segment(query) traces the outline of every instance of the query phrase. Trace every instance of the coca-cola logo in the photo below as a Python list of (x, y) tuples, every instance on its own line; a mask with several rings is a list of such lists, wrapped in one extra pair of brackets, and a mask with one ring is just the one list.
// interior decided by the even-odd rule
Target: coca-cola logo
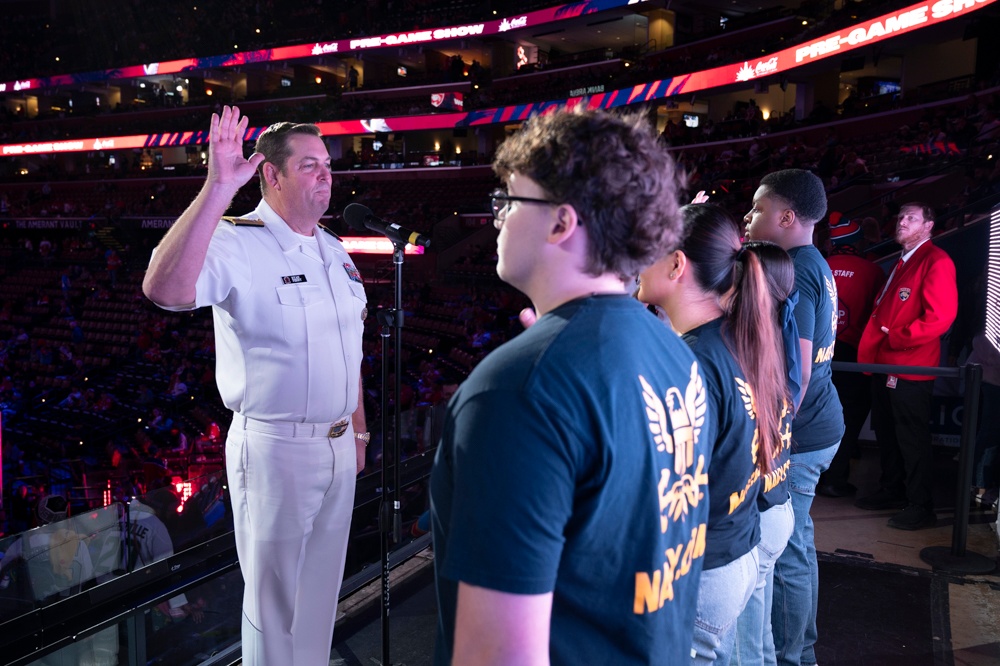
[(333, 53), (338, 51), (338, 45), (337, 41), (332, 43), (322, 44), (316, 43), (312, 50), (312, 55), (320, 55), (328, 53)]
[(777, 71), (778, 67), (778, 60), (777, 56), (773, 56), (765, 61), (758, 61), (755, 66), (751, 67), (748, 62), (744, 62), (743, 66), (737, 71), (736, 81), (747, 81), (760, 76)]
[(527, 16), (522, 16), (522, 17), (511, 19), (504, 18), (501, 22), (498, 28), (498, 32), (504, 32), (513, 29), (523, 28), (527, 26)]

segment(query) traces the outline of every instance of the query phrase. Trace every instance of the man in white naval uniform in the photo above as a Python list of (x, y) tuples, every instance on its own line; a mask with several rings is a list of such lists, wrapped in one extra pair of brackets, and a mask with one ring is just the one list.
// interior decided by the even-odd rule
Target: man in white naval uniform
[[(343, 575), (357, 473), (363, 466), (367, 437), (360, 395), (361, 338), (367, 301), (359, 273), (337, 237), (317, 226), (329, 205), (331, 193), (330, 157), (315, 125), (274, 124), (259, 136), (253, 156), (245, 159), (242, 145), (248, 123), (236, 107), (225, 107), (211, 119), (208, 177), (201, 191), (154, 251), (143, 285), (145, 295), (167, 310), (187, 310), (211, 304), (214, 314), (219, 392), (235, 416), (226, 442), (226, 464), (232, 499), (238, 555), (245, 583), (242, 636), (243, 663), (249, 666), (326, 666), (329, 662), (338, 594)], [(245, 218), (222, 218), (233, 198), (258, 170), (264, 200)]]

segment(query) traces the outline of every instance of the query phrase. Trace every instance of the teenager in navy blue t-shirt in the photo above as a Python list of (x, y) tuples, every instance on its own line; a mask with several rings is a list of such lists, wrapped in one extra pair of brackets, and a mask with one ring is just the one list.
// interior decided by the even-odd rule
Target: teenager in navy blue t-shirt
[(535, 117), (499, 148), (494, 167), (508, 188), (491, 197), (498, 237), (498, 276), (530, 297), (538, 318), (531, 328), (491, 353), (473, 372), (449, 404), (430, 487), (439, 617), (436, 664), (681, 664), (689, 658), (708, 512), (706, 469), (714, 433), (704, 378), (686, 345), (629, 296), (625, 283), (677, 244), (679, 231), (673, 163), (644, 121), (581, 109)]
[(822, 181), (811, 172), (800, 169), (786, 169), (765, 175), (754, 195), (752, 208), (745, 217), (747, 239), (771, 241), (785, 249), (793, 259), (798, 300), (793, 312), (799, 329), (802, 364), (802, 397), (793, 420), (790, 487), (796, 522), (788, 545), (775, 565), (772, 625), (778, 664), (809, 666), (816, 663), (814, 646), (817, 639), (818, 569), (810, 510), (820, 474), (829, 468), (844, 432), (843, 410), (832, 382), (832, 362), (838, 316), (836, 285), (830, 268), (820, 253), (812, 244), (813, 228), (826, 214), (827, 200)]
[(742, 247), (737, 223), (722, 208), (709, 204), (683, 206), (684, 232), (680, 246), (640, 275), (639, 300), (660, 306), (694, 352), (704, 374), (709, 397), (709, 413), (715, 427), (709, 471), (710, 509), (704, 568), (700, 585), (691, 655), (695, 663), (725, 662), (729, 657), (719, 651), (735, 628), (737, 619), (758, 583), (759, 510), (757, 504), (761, 475), (774, 472), (781, 446), (782, 411), (788, 411), (790, 403), (784, 348), (776, 316), (780, 305), (772, 298), (763, 266), (756, 254)]

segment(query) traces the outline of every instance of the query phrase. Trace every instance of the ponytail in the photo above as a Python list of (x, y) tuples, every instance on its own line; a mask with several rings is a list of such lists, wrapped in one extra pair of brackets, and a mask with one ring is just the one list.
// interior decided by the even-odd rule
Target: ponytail
[(739, 227), (731, 214), (713, 203), (683, 206), (684, 232), (681, 248), (693, 265), (695, 279), (702, 290), (713, 294), (723, 302), (724, 315), (723, 338), (751, 388), (758, 429), (758, 466), (764, 474), (773, 470), (780, 440), (781, 415), (790, 407), (785, 351), (779, 318), (779, 306), (788, 294), (778, 298), (770, 283), (770, 263), (783, 270), (786, 266), (770, 253), (776, 250), (791, 267), (791, 261), (780, 247), (770, 243), (741, 244)]
[(728, 340), (733, 353), (754, 393), (754, 402), (757, 421), (759, 450), (758, 465), (764, 475), (772, 471), (779, 447), (782, 410), (790, 403), (787, 382), (784, 345), (778, 320), (779, 306), (772, 296), (763, 264), (755, 252), (741, 248), (734, 266), (733, 295), (728, 304), (726, 320), (731, 333)]

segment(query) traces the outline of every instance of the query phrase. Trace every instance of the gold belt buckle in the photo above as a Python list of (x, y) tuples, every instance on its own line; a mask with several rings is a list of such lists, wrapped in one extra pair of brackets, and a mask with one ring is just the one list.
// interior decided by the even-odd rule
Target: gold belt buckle
[(339, 438), (346, 432), (349, 424), (349, 419), (345, 419), (332, 425), (328, 433), (328, 437), (333, 438)]

